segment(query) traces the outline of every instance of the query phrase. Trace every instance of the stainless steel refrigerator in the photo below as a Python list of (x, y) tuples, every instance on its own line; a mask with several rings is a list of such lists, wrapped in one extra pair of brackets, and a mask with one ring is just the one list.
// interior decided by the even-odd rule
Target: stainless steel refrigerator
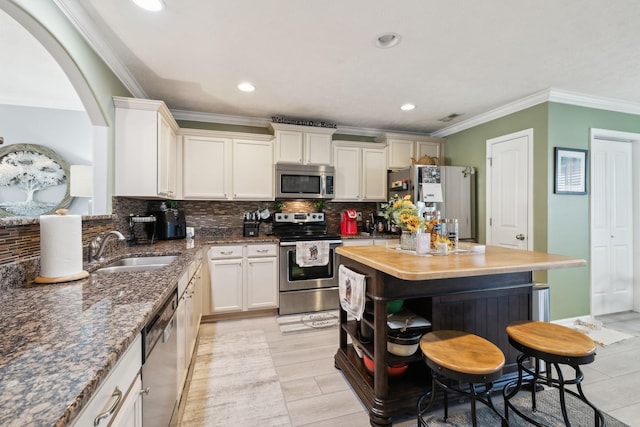
[(413, 201), (424, 201), (427, 208), (427, 215), (431, 216), (439, 212), (442, 218), (457, 219), (459, 226), (459, 238), (471, 240), (476, 239), (476, 210), (475, 171), (474, 167), (454, 166), (414, 165), (408, 168), (388, 170), (388, 199), (393, 198), (396, 194), (401, 197), (409, 193)]

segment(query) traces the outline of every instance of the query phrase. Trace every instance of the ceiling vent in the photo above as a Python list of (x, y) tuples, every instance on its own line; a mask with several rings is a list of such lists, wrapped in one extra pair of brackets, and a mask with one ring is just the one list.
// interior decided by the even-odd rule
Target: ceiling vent
[(444, 123), (449, 122), (458, 117), (462, 115), (457, 113), (453, 113), (445, 117), (444, 117), (437, 120)]

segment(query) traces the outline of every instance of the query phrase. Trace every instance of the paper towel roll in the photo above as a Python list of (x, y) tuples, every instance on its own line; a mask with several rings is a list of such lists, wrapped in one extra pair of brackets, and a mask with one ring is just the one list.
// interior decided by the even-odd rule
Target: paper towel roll
[(42, 215), (40, 218), (40, 241), (41, 259), (40, 276), (46, 278), (62, 278), (70, 276), (74, 276), (82, 273), (83, 262), (82, 251), (82, 223), (81, 216), (77, 215)]

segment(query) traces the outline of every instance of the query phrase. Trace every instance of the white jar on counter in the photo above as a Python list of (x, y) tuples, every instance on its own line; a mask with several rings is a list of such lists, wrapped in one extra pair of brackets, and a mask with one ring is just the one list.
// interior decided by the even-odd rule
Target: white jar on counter
[(420, 255), (424, 255), (430, 252), (431, 239), (431, 235), (423, 230), (419, 228), (416, 235), (416, 254)]

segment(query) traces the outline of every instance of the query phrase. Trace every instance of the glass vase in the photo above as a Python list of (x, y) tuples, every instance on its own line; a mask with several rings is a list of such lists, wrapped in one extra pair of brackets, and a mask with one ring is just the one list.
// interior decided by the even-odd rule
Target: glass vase
[(400, 237), (400, 243), (401, 249), (415, 251), (416, 249), (416, 233), (411, 232), (407, 230), (403, 230)]

